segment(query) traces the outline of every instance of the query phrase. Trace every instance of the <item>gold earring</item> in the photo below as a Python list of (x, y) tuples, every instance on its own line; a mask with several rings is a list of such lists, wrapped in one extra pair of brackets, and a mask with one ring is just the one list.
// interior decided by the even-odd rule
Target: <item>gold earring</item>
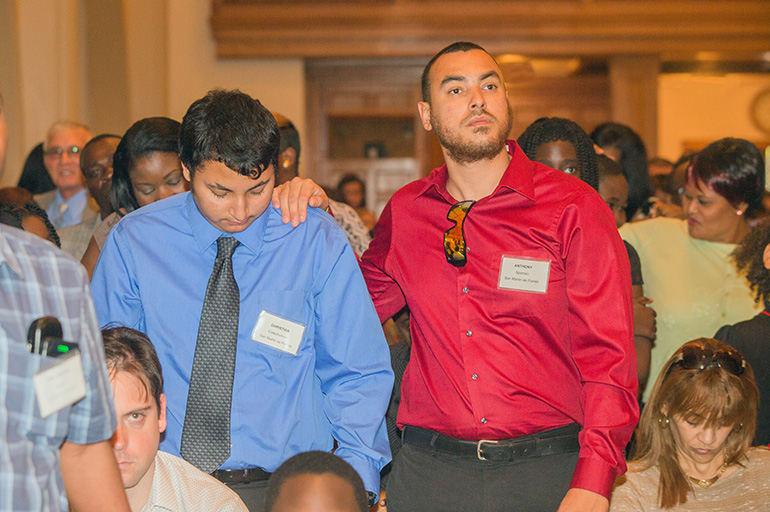
[(286, 159), (282, 161), (282, 168), (287, 169), (290, 167), (290, 160)]
[(668, 417), (669, 416), (663, 415), (658, 420), (661, 427), (664, 430), (668, 428), (670, 421)]

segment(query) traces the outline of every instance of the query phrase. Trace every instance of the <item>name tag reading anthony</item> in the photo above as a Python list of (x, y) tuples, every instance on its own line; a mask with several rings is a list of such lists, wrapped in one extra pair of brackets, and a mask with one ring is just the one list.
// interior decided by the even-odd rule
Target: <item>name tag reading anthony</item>
[(501, 263), (498, 286), (499, 288), (504, 289), (537, 293), (545, 293), (547, 289), (551, 262), (549, 261), (503, 256)]
[(259, 315), (257, 322), (252, 333), (252, 340), (292, 355), (296, 356), (306, 327), (303, 325), (274, 315), (263, 310)]
[(41, 416), (44, 418), (84, 398), (86, 394), (86, 389), (80, 352), (76, 352), (57, 364), (45, 370), (38, 372), (33, 378), (33, 383)]

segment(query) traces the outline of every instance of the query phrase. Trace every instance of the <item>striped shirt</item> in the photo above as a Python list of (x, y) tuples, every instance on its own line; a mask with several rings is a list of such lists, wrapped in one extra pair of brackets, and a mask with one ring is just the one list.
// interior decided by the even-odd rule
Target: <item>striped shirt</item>
[[(88, 444), (108, 440), (116, 428), (116, 422), (101, 338), (84, 269), (80, 264), (48, 242), (17, 229), (0, 225), (0, 512), (66, 511), (68, 506), (59, 466), (59, 448), (64, 440), (79, 444)], [(79, 343), (86, 386), (86, 398), (43, 419), (40, 414), (32, 382), (35, 373), (54, 365), (54, 359), (28, 352), (26, 341), (29, 325), (42, 316), (56, 316), (62, 324), (64, 340)]]

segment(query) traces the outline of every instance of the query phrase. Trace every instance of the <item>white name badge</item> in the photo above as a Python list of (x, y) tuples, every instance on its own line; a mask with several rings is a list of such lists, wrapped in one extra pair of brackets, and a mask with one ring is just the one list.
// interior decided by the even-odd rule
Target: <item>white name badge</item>
[(45, 370), (38, 372), (33, 378), (33, 383), (41, 416), (43, 419), (64, 408), (73, 404), (85, 397), (86, 389), (82, 364), (81, 354), (78, 352), (69, 356), (61, 362)]
[(296, 356), (298, 350), (306, 327), (303, 325), (274, 315), (263, 310), (259, 316), (252, 333), (252, 340), (258, 342), (289, 354)]
[(547, 289), (551, 262), (532, 259), (503, 256), (500, 269), (498, 288), (505, 289), (537, 293), (545, 293)]

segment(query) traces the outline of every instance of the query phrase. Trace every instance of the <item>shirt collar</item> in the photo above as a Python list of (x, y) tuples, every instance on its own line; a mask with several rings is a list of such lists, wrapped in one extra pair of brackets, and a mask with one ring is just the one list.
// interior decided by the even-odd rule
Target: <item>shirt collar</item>
[(263, 241), (265, 229), (267, 222), (267, 211), (254, 220), (250, 226), (243, 231), (231, 234), (221, 231), (210, 223), (200, 212), (195, 202), (191, 192), (186, 192), (187, 196), (186, 201), (186, 210), (190, 223), (192, 232), (201, 253), (205, 252), (209, 246), (222, 236), (234, 236), (241, 244), (245, 246), (254, 254), (259, 254)]
[(165, 469), (164, 463), (160, 456), (160, 452), (158, 452), (154, 460), (155, 465), (151, 490), (147, 501), (142, 509), (151, 511), (162, 510), (174, 511), (179, 506), (175, 495), (173, 491), (174, 488), (173, 483)]
[(69, 198), (66, 202), (69, 204), (71, 209), (84, 208), (88, 200), (87, 193), (85, 187)]
[[(512, 157), (501, 179), (492, 196), (499, 194), (503, 188), (519, 193), (534, 202), (535, 198), (533, 181), (535, 166), (527, 157), (515, 141), (509, 139), (506, 143), (506, 151)], [(449, 202), (453, 201), (446, 190), (448, 175), (446, 164), (432, 171), (424, 187), (418, 192), (417, 197), (425, 194), (432, 189), (442, 196)]]
[(55, 188), (55, 192), (53, 200), (51, 201), (51, 205), (55, 205), (57, 207), (62, 204), (67, 203), (70, 210), (74, 209), (79, 206), (85, 206), (88, 200), (86, 189), (84, 187), (68, 199), (64, 199), (59, 190)]

